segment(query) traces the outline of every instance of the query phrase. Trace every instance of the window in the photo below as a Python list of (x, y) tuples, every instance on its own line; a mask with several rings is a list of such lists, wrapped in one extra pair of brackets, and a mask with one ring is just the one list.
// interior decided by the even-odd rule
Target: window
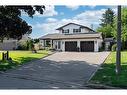
[(73, 29), (73, 33), (80, 33), (82, 31), (79, 29)]
[(58, 49), (60, 49), (61, 42), (59, 40), (58, 43)]
[(51, 45), (50, 40), (46, 40), (46, 47), (50, 47)]
[(66, 33), (64, 34), (69, 33), (69, 29), (65, 30), (64, 29), (62, 33)]

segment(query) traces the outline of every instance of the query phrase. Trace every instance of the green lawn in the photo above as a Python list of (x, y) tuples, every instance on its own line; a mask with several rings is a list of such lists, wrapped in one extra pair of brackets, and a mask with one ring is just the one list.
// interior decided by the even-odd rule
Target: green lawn
[(115, 73), (115, 69), (116, 57), (116, 52), (111, 52), (111, 53), (108, 57), (107, 59), (101, 67), (96, 73), (90, 81), (90, 83), (98, 84), (102, 84), (110, 86), (125, 88), (127, 88), (127, 51), (123, 51), (122, 53), (121, 51), (121, 59), (122, 65), (121, 63), (122, 67), (122, 70), (120, 75), (118, 77)]
[[(13, 61), (12, 62), (11, 64), (9, 61), (1, 61), (0, 64), (0, 70), (3, 71), (7, 70), (8, 69), (16, 67), (18, 65), (24, 64), (25, 63), (34, 59), (38, 59), (44, 57), (48, 55), (49, 51), (43, 50), (39, 50), (41, 51), (37, 51), (37, 53), (33, 53), (30, 51), (9, 51), (9, 57), (11, 57)], [(0, 59), (2, 59), (2, 53), (0, 53)]]

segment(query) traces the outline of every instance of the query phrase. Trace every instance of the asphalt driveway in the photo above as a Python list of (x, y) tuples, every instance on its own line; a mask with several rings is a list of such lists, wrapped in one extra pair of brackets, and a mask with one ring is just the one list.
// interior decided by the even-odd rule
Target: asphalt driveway
[(85, 85), (86, 83), (97, 69), (100, 65), (106, 58), (109, 54), (109, 52), (58, 52), (42, 59), (30, 62), (27, 64), (18, 68), (11, 70), (8, 71), (0, 74), (0, 89), (40, 89), (61, 88), (65, 89), (72, 88), (85, 88)]

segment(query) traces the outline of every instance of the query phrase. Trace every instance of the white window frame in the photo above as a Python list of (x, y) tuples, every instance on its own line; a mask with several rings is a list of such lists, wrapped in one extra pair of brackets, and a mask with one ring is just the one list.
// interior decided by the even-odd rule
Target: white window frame
[(62, 33), (67, 34), (69, 34), (69, 29), (66, 29), (65, 31), (64, 29)]
[(81, 33), (81, 30), (79, 29), (73, 29), (73, 33)]

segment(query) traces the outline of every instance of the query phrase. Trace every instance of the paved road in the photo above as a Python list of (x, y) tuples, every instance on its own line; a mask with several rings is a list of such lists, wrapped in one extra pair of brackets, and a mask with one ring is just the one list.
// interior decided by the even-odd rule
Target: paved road
[(59, 88), (63, 89), (74, 88), (85, 88), (84, 86), (91, 76), (96, 70), (98, 67), (105, 59), (109, 54), (109, 52), (58, 52), (54, 54), (47, 57), (43, 59), (37, 60), (29, 63), (16, 69), (10, 70), (4, 73), (0, 74), (0, 89), (42, 89)]

